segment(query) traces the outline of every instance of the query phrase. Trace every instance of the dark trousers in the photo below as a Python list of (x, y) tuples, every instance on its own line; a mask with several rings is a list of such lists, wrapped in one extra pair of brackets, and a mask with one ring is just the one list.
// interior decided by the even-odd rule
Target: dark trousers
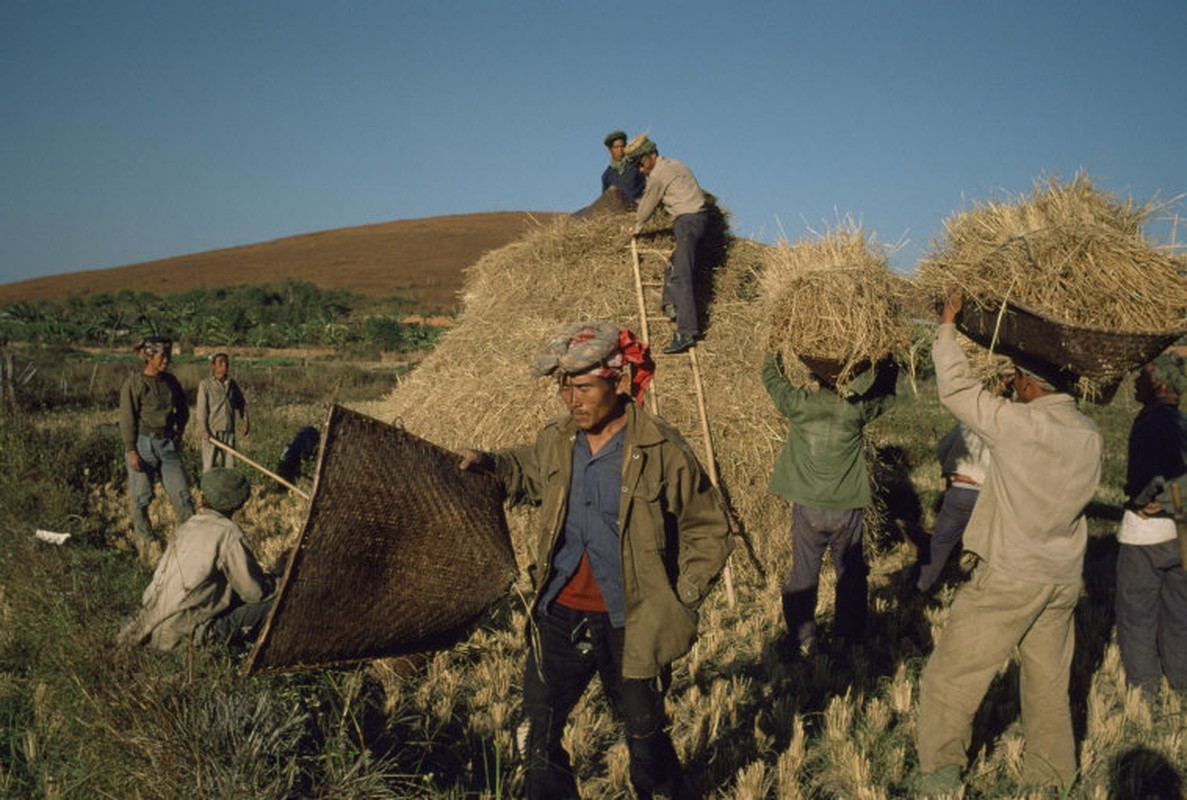
[(664, 305), (672, 304), (675, 308), (677, 315), (676, 323), (678, 332), (690, 335), (699, 335), (700, 327), (695, 292), (695, 282), (699, 244), (705, 233), (709, 219), (707, 211), (685, 214), (676, 217), (673, 224), (675, 241), (675, 248), (664, 274), (662, 301)]
[(235, 647), (251, 644), (257, 636), (274, 602), (274, 596), (261, 601), (237, 605), (220, 616), (209, 621), (204, 636), (203, 642), (217, 642), (230, 647)]
[(816, 634), (815, 611), (818, 599), (819, 577), (825, 549), (829, 550), (837, 580), (835, 603), (835, 630), (839, 636), (853, 640), (860, 639), (865, 628), (868, 570), (864, 557), (862, 539), (863, 509), (826, 510), (795, 503), (792, 512), (792, 567), (782, 589), (783, 610), (789, 633), (801, 645), (815, 644)]
[(935, 585), (954, 550), (959, 550), (964, 532), (980, 492), (978, 490), (961, 488), (956, 484), (946, 490), (935, 523), (935, 528), (925, 551), (920, 554), (918, 565), (919, 572), (916, 585), (920, 591), (929, 592)]
[(566, 721), (595, 673), (599, 676), (605, 695), (624, 725), (630, 761), (630, 777), (638, 797), (650, 798), (654, 792), (673, 797), (683, 796), (679, 762), (667, 730), (668, 722), (664, 705), (667, 675), (648, 680), (622, 679), (624, 629), (611, 626), (608, 613), (578, 611), (554, 603), (549, 611), (539, 611), (535, 616), (536, 626), (529, 636), (529, 653), (525, 672), (523, 705), (528, 727), (526, 746), (526, 796), (532, 800), (553, 800), (579, 797), (568, 754), (560, 744)]
[(1120, 545), (1117, 560), (1116, 599), (1116, 619), (1119, 650), (1129, 684), (1153, 695), (1159, 691), (1163, 673), (1176, 691), (1187, 691), (1187, 572), (1182, 567), (1177, 540), (1152, 545)]

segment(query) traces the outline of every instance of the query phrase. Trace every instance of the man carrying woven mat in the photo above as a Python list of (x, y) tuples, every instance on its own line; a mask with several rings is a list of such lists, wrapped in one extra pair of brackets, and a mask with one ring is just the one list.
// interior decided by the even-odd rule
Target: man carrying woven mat
[(625, 728), (632, 784), (639, 798), (688, 796), (670, 734), (664, 701), (672, 661), (688, 652), (696, 635), (697, 609), (723, 567), (728, 551), (728, 526), (721, 497), (677, 431), (641, 408), (654, 366), (647, 346), (609, 322), (588, 322), (569, 326), (536, 357), (535, 370), (542, 376), (554, 376), (568, 413), (549, 422), (533, 444), (490, 453), (462, 451), (462, 469), (478, 465), (493, 469), (506, 488), (510, 502), (541, 505), (539, 536), (532, 547), (534, 563), (529, 569), (537, 593), (529, 617), (529, 653), (525, 673), (523, 706), (526, 719), (526, 795), (530, 798), (578, 798), (569, 756), (560, 744), (567, 718), (595, 673)]
[(1128, 684), (1140, 688), (1149, 699), (1157, 697), (1164, 673), (1175, 692), (1187, 692), (1187, 575), (1182, 558), (1183, 516), (1182, 483), (1187, 472), (1187, 416), (1177, 407), (1182, 393), (1187, 390), (1182, 358), (1169, 352), (1144, 365), (1135, 380), (1135, 397), (1142, 405), (1129, 436), (1126, 490), (1128, 499), (1117, 537), (1120, 546), (1117, 559), (1116, 600), (1117, 640)]
[(971, 741), (973, 717), (998, 669), (1018, 651), (1020, 659), (1021, 712), (1027, 741), (1021, 780), (1025, 785), (1071, 785), (1077, 771), (1067, 685), (1074, 648), (1074, 611), (1080, 594), (1082, 566), (1088, 537), (1084, 511), (1100, 482), (1103, 439), (1095, 424), (1077, 409), (1074, 398), (1056, 389), (1042, 369), (1015, 371), (1015, 403), (992, 395), (972, 373), (956, 339), (955, 320), (964, 300), (958, 290), (949, 290), (932, 350), (940, 402), (984, 441), (992, 454), (981, 493), (964, 534), (965, 549), (980, 557), (970, 580), (957, 591), (948, 620), (921, 677), (917, 740), (920, 773), (915, 786), (922, 796), (940, 796), (959, 791)]

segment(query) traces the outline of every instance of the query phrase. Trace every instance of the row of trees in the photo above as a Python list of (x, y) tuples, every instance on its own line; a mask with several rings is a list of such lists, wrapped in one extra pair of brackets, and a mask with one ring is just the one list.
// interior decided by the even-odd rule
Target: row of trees
[(386, 351), (406, 352), (430, 346), (437, 337), (437, 330), (421, 324), (406, 324), (400, 321), (412, 304), (399, 296), (378, 301), (341, 290), (323, 290), (308, 282), (290, 281), (259, 286), (200, 288), (161, 297), (145, 292), (124, 291), (81, 297), (72, 296), (62, 302), (12, 302), (0, 309), (0, 339), (44, 345), (86, 345), (112, 347), (129, 344), (144, 336), (167, 335), (186, 349), (196, 345), (219, 346), (282, 347), (320, 346), (339, 347), (361, 342)]

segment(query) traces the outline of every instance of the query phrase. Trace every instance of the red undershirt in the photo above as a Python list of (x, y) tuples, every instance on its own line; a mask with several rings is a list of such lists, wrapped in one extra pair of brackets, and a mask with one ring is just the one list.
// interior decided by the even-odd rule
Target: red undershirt
[(557, 595), (555, 602), (568, 608), (585, 611), (607, 612), (608, 609), (597, 585), (589, 561), (588, 554), (583, 553), (578, 567), (573, 576)]

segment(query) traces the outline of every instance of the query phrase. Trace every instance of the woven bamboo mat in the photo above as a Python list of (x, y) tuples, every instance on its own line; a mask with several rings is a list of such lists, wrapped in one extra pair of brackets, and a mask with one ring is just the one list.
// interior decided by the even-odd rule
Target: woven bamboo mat
[(1183, 334), (1182, 329), (1155, 333), (1111, 331), (1072, 325), (1048, 318), (1019, 304), (1010, 302), (1002, 309), (983, 309), (966, 304), (957, 321), (958, 328), (977, 343), (1017, 360), (1025, 366), (1046, 368), (1045, 374), (1073, 393), (1087, 396), (1099, 403), (1109, 403), (1125, 375), (1156, 356)]
[(401, 429), (335, 405), (329, 413), (306, 522), (277, 591), (277, 600), (245, 667), (245, 673), (291, 670), (406, 654), (447, 647), (506, 592), (518, 572), (504, 514), (502, 489), (492, 475), (457, 470), (458, 456)]

